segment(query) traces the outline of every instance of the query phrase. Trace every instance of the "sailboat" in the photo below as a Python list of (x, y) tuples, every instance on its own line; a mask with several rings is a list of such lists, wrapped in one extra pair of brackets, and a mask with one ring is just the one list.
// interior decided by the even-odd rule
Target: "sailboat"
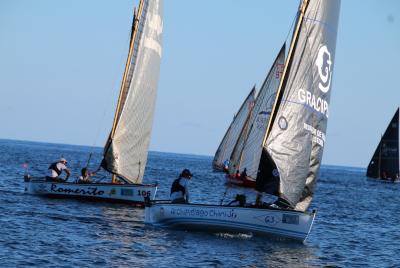
[(265, 132), (262, 151), (257, 176), (257, 182), (263, 183), (263, 192), (278, 196), (277, 202), (273, 204), (254, 205), (248, 204), (241, 206), (194, 204), (178, 204), (162, 201), (147, 201), (145, 209), (145, 222), (157, 226), (187, 229), (198, 229), (204, 231), (251, 233), (303, 241), (307, 238), (317, 212), (308, 210), (313, 194), (320, 167), (325, 140), (333, 69), (340, 4), (340, 0), (303, 0), (300, 6), (289, 50), (268, 125)]
[[(254, 107), (251, 114), (248, 130), (242, 132), (230, 158), (230, 162), (229, 175), (226, 176), (228, 183), (245, 187), (255, 188), (256, 184), (256, 178), (262, 151), (265, 132), (270, 116), (283, 70), (285, 58), (285, 45), (283, 45), (266, 77), (262, 86), (257, 96)], [(241, 171), (246, 170), (247, 176), (237, 178), (236, 174), (237, 170)]]
[(145, 195), (154, 200), (158, 186), (154, 184), (142, 184), (144, 172), (147, 160), (159, 74), (161, 56), (162, 12), (163, 7), (162, 0), (141, 0), (138, 7), (134, 12), (130, 38), (130, 44), (112, 128), (104, 149), (101, 167), (105, 169), (112, 177), (111, 183), (79, 183), (47, 181), (43, 178), (31, 178), (29, 175), (25, 176), (25, 191), (32, 194), (60, 197), (68, 197), (98, 199), (112, 201), (119, 201), (142, 205)]
[(223, 138), (215, 154), (212, 164), (214, 170), (221, 171), (227, 171), (225, 167), (226, 160), (230, 160), (229, 159), (234, 149), (236, 143), (240, 136), (242, 129), (246, 128), (248, 120), (254, 105), (256, 91), (254, 86), (242, 104), (237, 113), (234, 117)]
[(366, 175), (371, 178), (376, 179), (383, 181), (390, 182), (395, 182), (400, 183), (399, 172), (399, 107), (395, 113), (379, 143), (376, 149), (368, 166)]

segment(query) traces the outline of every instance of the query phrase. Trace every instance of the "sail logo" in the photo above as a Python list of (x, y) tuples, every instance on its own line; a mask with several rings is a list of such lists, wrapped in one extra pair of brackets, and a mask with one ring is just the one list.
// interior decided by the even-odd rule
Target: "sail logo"
[(281, 116), (278, 120), (278, 125), (281, 130), (286, 130), (288, 127), (288, 123), (285, 117), (283, 116)]
[(326, 45), (324, 45), (320, 47), (315, 64), (317, 67), (319, 76), (321, 81), (318, 86), (320, 90), (324, 93), (328, 92), (330, 88), (332, 73), (332, 64), (331, 55)]
[(267, 123), (268, 123), (267, 119), (270, 115), (271, 114), (271, 110), (266, 110), (268, 111), (260, 111), (257, 116), (254, 123), (255, 127), (259, 130), (261, 130), (265, 129)]
[(255, 102), (256, 101), (251, 101), (248, 103), (248, 107), (247, 107), (249, 111), (252, 110), (253, 106), (254, 108)]
[(149, 23), (148, 22), (149, 31), (148, 36), (145, 37), (144, 42), (145, 47), (146, 47), (156, 52), (161, 58), (162, 50), (160, 42), (161, 36), (163, 29), (163, 23), (160, 15), (156, 14), (150, 14)]
[(275, 78), (280, 79), (283, 73), (284, 68), (284, 64), (277, 64), (276, 69)]
[(300, 102), (301, 103), (305, 104), (313, 109), (318, 112), (323, 114), (324, 115), (328, 118), (329, 105), (327, 101), (322, 98), (315, 95), (311, 92), (303, 89), (299, 89), (298, 92), (298, 98)]

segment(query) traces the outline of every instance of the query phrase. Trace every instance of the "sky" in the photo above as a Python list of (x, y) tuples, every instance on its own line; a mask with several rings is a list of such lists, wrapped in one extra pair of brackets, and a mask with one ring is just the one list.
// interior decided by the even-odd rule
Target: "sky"
[[(111, 127), (128, 47), (132, 9), (132, 0), (107, 1), (103, 0), (0, 0), (0, 120), (2, 124), (0, 138), (96, 146), (103, 146)], [(164, 0), (163, 51), (157, 101), (150, 150), (205, 155), (213, 155), (234, 115), (253, 85), (260, 86), (282, 44), (286, 41), (298, 7), (298, 0), (217, 0), (188, 1), (178, 0)], [(323, 160), (323, 164), (366, 167), (386, 127), (400, 103), (399, 69), (400, 55), (400, 0), (344, 0), (341, 6), (326, 144)]]

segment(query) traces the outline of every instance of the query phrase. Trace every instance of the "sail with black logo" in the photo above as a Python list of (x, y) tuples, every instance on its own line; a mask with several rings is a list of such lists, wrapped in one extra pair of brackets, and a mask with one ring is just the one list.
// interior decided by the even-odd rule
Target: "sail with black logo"
[(257, 190), (280, 196), (281, 200), (290, 207), (303, 212), (309, 207), (313, 194), (321, 163), (323, 150), (325, 143), (325, 136), (329, 114), (329, 106), (333, 72), (340, 1), (336, 0), (306, 0), (302, 2), (290, 48), (270, 120), (265, 134), (263, 150), (257, 177)]
[[(322, 152), (324, 145), (332, 78), (340, 0), (303, 0), (299, 12), (289, 51), (279, 84), (270, 119), (264, 134), (257, 183), (257, 190), (280, 196), (274, 204), (262, 202), (259, 194), (256, 203), (246, 203), (246, 196), (238, 194), (232, 202), (224, 204), (225, 192), (219, 204), (198, 204), (165, 202), (165, 200), (148, 200), (145, 204), (145, 224), (189, 230), (193, 229), (223, 233), (252, 233), (304, 241), (310, 232), (316, 214), (314, 210), (306, 211), (311, 199), (322, 156)], [(224, 215), (223, 219), (215, 215)]]
[(230, 159), (236, 144), (242, 132), (245, 127), (254, 104), (255, 96), (255, 89), (254, 86), (242, 104), (226, 132), (215, 154), (212, 164), (213, 168), (217, 170), (223, 170), (225, 161)]
[(374, 178), (391, 181), (399, 181), (399, 107), (395, 113), (380, 141), (376, 149), (368, 166), (366, 175), (369, 177)]

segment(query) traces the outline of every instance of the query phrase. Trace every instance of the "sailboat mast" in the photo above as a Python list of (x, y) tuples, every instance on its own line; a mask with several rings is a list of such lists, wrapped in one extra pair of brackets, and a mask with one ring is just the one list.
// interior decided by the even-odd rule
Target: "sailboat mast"
[[(136, 8), (134, 8), (134, 13), (131, 32), (130, 43), (127, 60), (126, 63), (121, 84), (118, 101), (113, 122), (113, 124), (110, 135), (110, 137), (111, 141), (114, 137), (117, 125), (121, 112), (120, 110), (122, 105), (122, 101), (125, 91), (125, 87), (130, 66), (131, 66), (132, 55), (133, 55), (135, 41), (137, 33), (139, 19), (141, 15), (141, 13), (143, 9), (143, 0), (140, 0), (139, 6), (138, 8), (138, 12), (136, 12)], [(116, 176), (114, 173), (112, 176), (112, 183), (116, 183)]]
[(121, 84), (119, 96), (115, 114), (112, 128), (110, 137), (111, 139), (114, 137), (120, 113), (120, 111), (122, 103), (122, 99), (124, 95), (125, 87), (129, 70), (134, 49), (134, 45), (137, 33), (139, 19), (141, 15), (141, 13), (143, 9), (143, 0), (140, 0), (139, 6), (138, 8), (138, 12), (136, 12), (136, 8), (134, 8), (134, 16), (133, 18), (131, 34), (130, 43), (127, 60), (126, 63)]
[(271, 113), (271, 117), (268, 123), (265, 134), (264, 139), (262, 144), (264, 146), (269, 133), (272, 127), (272, 124), (275, 118), (276, 112), (277, 114), (277, 109), (282, 97), (283, 92), (282, 91), (286, 82), (287, 78), (287, 73), (293, 57), (294, 48), (297, 42), (302, 22), (306, 9), (309, 3), (309, 0), (303, 0), (299, 10), (300, 12), (297, 22), (295, 32), (294, 32), (287, 58), (282, 75), (279, 86), (277, 92), (277, 96), (275, 99), (274, 105), (273, 105)]

